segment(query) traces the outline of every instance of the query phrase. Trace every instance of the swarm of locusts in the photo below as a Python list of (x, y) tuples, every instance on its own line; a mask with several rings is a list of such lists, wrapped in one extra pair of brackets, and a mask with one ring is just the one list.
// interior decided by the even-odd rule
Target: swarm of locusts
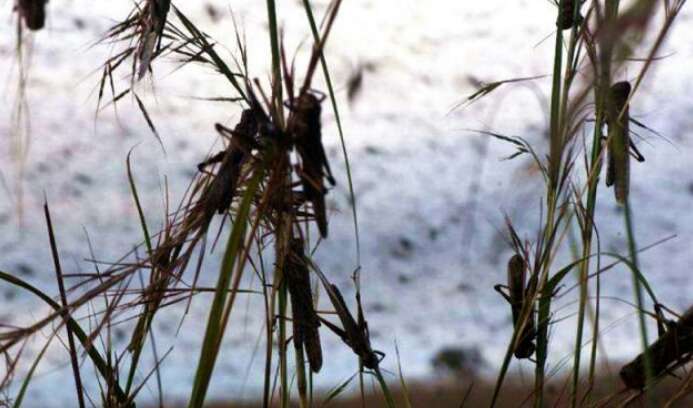
[[(289, 115), (283, 120), (278, 120), (276, 111), (256, 81), (245, 80), (245, 93), (248, 105), (233, 129), (217, 123), (216, 130), (225, 140), (226, 148), (198, 164), (199, 173), (194, 182), (182, 215), (174, 217), (166, 230), (159, 234), (160, 241), (151, 258), (152, 269), (166, 271), (151, 276), (159, 276), (160, 287), (167, 287), (180, 277), (197, 243), (204, 242), (215, 215), (225, 219), (230, 214), (237, 224), (246, 201), (255, 209), (252, 215), (246, 214), (261, 241), (272, 241), (275, 245), (276, 262), (274, 290), (286, 289), (290, 301), (292, 334), (286, 341), (292, 342), (298, 362), (306, 360), (311, 371), (318, 374), (323, 364), (320, 328), (323, 324), (340, 338), (356, 354), (363, 367), (378, 372), (382, 353), (372, 350), (368, 328), (357, 294), (358, 315), (354, 317), (337, 287), (328, 280), (309, 257), (310, 224), (315, 222), (320, 239), (328, 237), (327, 185), (334, 186), (336, 182), (332, 174), (323, 143), (321, 117), (323, 96), (311, 88), (309, 75), (297, 94), (287, 87), (288, 98), (284, 103)], [(311, 271), (315, 273), (325, 290), (341, 325), (329, 321), (318, 312), (311, 280)], [(301, 376), (296, 380), (300, 395), (305, 396), (307, 388), (305, 377)], [(271, 333), (277, 328), (277, 321), (273, 318), (269, 323)], [(293, 83), (293, 70), (287, 72), (287, 83)], [(159, 305), (163, 299), (159, 297), (147, 303)], [(280, 315), (279, 321), (289, 320), (288, 316)], [(153, 280), (151, 286), (158, 286)]]
[[(187, 300), (200, 291), (197, 284), (210, 240), (214, 248), (227, 221), (231, 220), (224, 262), (218, 278), (197, 374), (206, 379), (195, 382), (192, 394), (197, 404), (202, 404), (230, 311), (234, 304), (243, 272), (265, 263), (262, 252), (273, 244), (274, 270), (272, 275), (262, 275), (261, 291), (245, 291), (264, 296), (267, 333), (267, 367), (271, 367), (274, 348), (278, 347), (281, 372), (287, 373), (287, 351), (292, 343), (295, 351), (298, 389), (303, 402), (307, 401), (307, 380), (303, 372), (304, 360), (314, 374), (322, 369), (324, 358), (321, 343), (321, 328), (328, 328), (357, 356), (361, 368), (370, 369), (382, 380), (379, 365), (384, 355), (373, 349), (358, 290), (356, 296), (357, 314), (352, 314), (343, 295), (310, 258), (316, 242), (329, 236), (329, 214), (326, 199), (330, 188), (336, 184), (323, 143), (322, 115), (325, 96), (310, 85), (331, 27), (341, 2), (337, 0), (329, 10), (320, 41), (316, 40), (301, 87), (294, 90), (295, 66), (288, 67), (282, 46), (280, 69), (275, 73), (268, 98), (259, 81), (249, 76), (243, 43), (237, 34), (240, 57), (234, 70), (216, 53), (213, 41), (168, 0), (146, 0), (138, 3), (127, 19), (109, 30), (103, 39), (126, 42), (127, 47), (105, 62), (99, 93), (99, 102), (108, 83), (115, 103), (128, 93), (133, 94), (152, 131), (155, 125), (132, 86), (152, 70), (152, 62), (161, 55), (174, 55), (184, 64), (195, 63), (210, 67), (227, 79), (239, 96), (225, 100), (241, 104), (243, 109), (233, 127), (218, 123), (213, 127), (224, 142), (224, 149), (200, 160), (195, 176), (178, 206), (172, 210), (167, 202), (163, 229), (151, 235), (137, 195), (128, 155), (128, 173), (144, 236), (143, 244), (105, 271), (87, 275), (78, 286), (96, 285), (83, 296), (67, 306), (74, 310), (107, 293), (103, 320), (92, 333), (86, 333), (68, 315), (65, 322), (75, 333), (107, 384), (103, 392), (104, 406), (132, 407), (135, 397), (144, 384), (133, 384), (143, 350), (151, 334), (152, 325), (160, 308)], [(115, 318), (138, 309), (128, 345), (112, 364), (108, 348), (108, 359), (90, 345)], [(1, 353), (65, 314), (57, 305), (56, 313), (30, 328), (1, 333)], [(129, 87), (117, 92), (113, 73), (128, 60), (132, 60)], [(315, 282), (322, 285), (333, 310), (318, 309)], [(130, 357), (128, 375), (122, 375), (117, 366), (127, 353)], [(129, 285), (136, 273), (143, 277), (142, 289), (131, 289)], [(266, 371), (265, 402), (270, 396), (271, 371)], [(287, 398), (289, 382), (282, 373), (281, 387)], [(21, 0), (21, 15), (26, 17), (27, 4), (40, 4)], [(194, 275), (189, 279), (186, 272), (194, 263)], [(180, 23), (180, 27), (171, 22), (173, 15)], [(135, 254), (136, 262), (124, 261)], [(218, 327), (210, 322), (221, 317)], [(287, 324), (293, 327), (289, 335), (285, 329)]]
[[(651, 343), (647, 332), (648, 301), (653, 304), (658, 321), (665, 322), (658, 309), (665, 307), (659, 303), (638, 260), (640, 251), (634, 230), (637, 220), (632, 209), (636, 207), (631, 197), (631, 159), (641, 162), (645, 161), (631, 136), (640, 136), (632, 129), (633, 124), (654, 134), (659, 134), (632, 117), (630, 109), (648, 70), (656, 61), (662, 42), (685, 2), (554, 0), (555, 48), (551, 78), (548, 136), (548, 146), (533, 145), (529, 138), (509, 136), (485, 130), (475, 132), (512, 144), (516, 151), (508, 160), (528, 152), (541, 174), (544, 184), (537, 236), (533, 243), (522, 243), (509, 219), (512, 254), (507, 264), (507, 282), (494, 287), (508, 303), (513, 329), (494, 390), (492, 406), (497, 403), (506, 377), (514, 359), (530, 360), (534, 367), (534, 406), (545, 406), (545, 386), (550, 379), (549, 372), (558, 366), (549, 363), (551, 327), (563, 321), (551, 307), (568, 293), (577, 293), (576, 313), (572, 314), (575, 330), (572, 367), (569, 374), (570, 406), (590, 405), (595, 394), (598, 372), (599, 344), (605, 330), (600, 326), (601, 294), (600, 275), (618, 264), (631, 273), (635, 307), (644, 351), (622, 368), (620, 374), (626, 393), (637, 398), (630, 390), (650, 390), (659, 378), (691, 362), (693, 356), (692, 341), (693, 310), (689, 310), (676, 319), (659, 325), (659, 338)], [(627, 244), (623, 255), (602, 250), (605, 246), (599, 225), (603, 217), (613, 222), (614, 213), (602, 214), (601, 177), (608, 188), (613, 186), (613, 198), (605, 200), (622, 208), (615, 216), (623, 218), (624, 231), (620, 236)], [(535, 76), (483, 82), (479, 89), (456, 107), (474, 102), (505, 84), (541, 79)], [(652, 43), (645, 36), (662, 15), (664, 20), (657, 35), (658, 40)], [(631, 62), (641, 52), (645, 52), (644, 64), (633, 73)], [(692, 389), (693, 376), (688, 376), (677, 396), (684, 395)], [(564, 292), (557, 293), (573, 275), (577, 282)], [(565, 255), (572, 260), (566, 264), (556, 264)], [(613, 263), (605, 268), (604, 259), (615, 258)], [(589, 360), (589, 375), (583, 368)]]
[[(238, 223), (249, 222), (251, 240), (240, 248), (240, 264), (249, 260), (249, 244), (254, 241), (259, 248), (274, 243), (275, 265), (272, 295), (284, 291), (288, 296), (291, 318), (280, 308), (277, 315), (268, 319), (268, 333), (280, 336), (280, 361), (285, 365), (286, 348), (291, 341), (299, 367), (305, 360), (313, 373), (320, 372), (324, 359), (319, 328), (326, 327), (337, 335), (357, 356), (362, 366), (380, 375), (379, 364), (383, 355), (371, 347), (369, 331), (361, 306), (360, 295), (356, 294), (357, 316), (352, 315), (339, 289), (331, 283), (310, 257), (311, 225), (315, 224), (320, 240), (328, 237), (328, 208), (326, 202), (328, 187), (336, 184), (323, 143), (321, 115), (325, 95), (311, 87), (313, 74), (320, 59), (322, 49), (339, 6), (337, 1), (329, 15), (321, 41), (314, 46), (303, 81), (296, 92), (294, 88), (295, 70), (293, 63), (289, 69), (282, 47), (281, 62), (286, 98), (277, 104), (277, 86), (271, 86), (272, 93), (267, 97), (258, 80), (249, 78), (246, 67), (239, 67), (238, 74), (228, 77), (238, 91), (245, 106), (236, 125), (231, 128), (218, 123), (214, 126), (226, 144), (223, 150), (200, 162), (197, 176), (191, 186), (185, 203), (159, 235), (158, 245), (152, 251), (151, 266), (163, 272), (153, 274), (165, 287), (177, 282), (191, 257), (193, 249), (204, 243), (215, 217), (225, 220), (230, 215), (235, 231)], [(230, 72), (204, 35), (193, 26), (178, 9), (172, 7), (173, 12), (183, 23), (191, 38), (181, 38), (179, 47), (162, 46), (191, 61), (209, 65), (221, 73)], [(312, 281), (316, 279), (323, 287), (341, 325), (330, 321), (318, 310)], [(306, 375), (298, 375), (297, 386), (302, 399), (306, 397), (307, 387)], [(182, 30), (167, 24), (162, 31), (167, 35), (181, 36)], [(281, 338), (282, 324), (289, 320), (292, 327), (291, 337)], [(269, 304), (276, 304), (271, 294)], [(246, 56), (241, 46), (242, 61)], [(142, 66), (135, 75), (142, 75)]]

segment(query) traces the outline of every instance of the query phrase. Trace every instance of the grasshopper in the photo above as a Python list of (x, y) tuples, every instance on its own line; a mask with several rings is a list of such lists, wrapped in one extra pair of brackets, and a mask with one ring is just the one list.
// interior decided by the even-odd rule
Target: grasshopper
[(48, 0), (18, 0), (16, 7), (20, 15), (24, 20), (25, 24), (29, 29), (34, 31), (42, 29), (45, 24), (45, 19), (46, 15), (45, 11), (45, 7)]
[(557, 22), (557, 27), (562, 30), (570, 29), (577, 25), (578, 26), (582, 24), (584, 17), (580, 13), (579, 9), (581, 4), (577, 5), (578, 9), (578, 13), (576, 17), (574, 13), (575, 7), (575, 2), (581, 0), (562, 0), (564, 1), (558, 0), (559, 3), (557, 4), (560, 8), (559, 16)]
[(327, 226), (325, 202), (324, 197), (327, 191), (324, 185), (324, 177), (332, 186), (336, 184), (330, 168), (322, 142), (320, 117), (321, 113), (321, 104), (324, 99), (324, 95), (316, 96), (314, 92), (305, 91), (288, 107), (294, 111), (288, 126), (289, 132), (292, 136), (295, 147), (301, 159), (301, 165), (300, 176), (304, 194), (306, 200), (311, 202), (320, 234), (323, 238), (327, 237), (328, 231)]
[(341, 293), (335, 285), (330, 284), (330, 289), (328, 295), (342, 324), (343, 330), (326, 320), (322, 320), (334, 333), (338, 335), (347, 346), (349, 346), (360, 359), (364, 367), (374, 370), (378, 368), (379, 363), (384, 356), (384, 353), (372, 349), (367, 322), (363, 318), (363, 314), (360, 302), (360, 296), (357, 295), (358, 311), (358, 323), (351, 314)]
[[(656, 378), (685, 364), (693, 359), (693, 305), (676, 321), (666, 321), (666, 325), (662, 324), (663, 319), (660, 309), (656, 306), (658, 320), (659, 338), (648, 347), (648, 351), (652, 373)], [(640, 353), (634, 360), (622, 367), (620, 374), (621, 379), (628, 388), (635, 389), (643, 389), (646, 384), (645, 360), (644, 353)]]
[[(613, 85), (610, 90), (610, 106), (607, 113), (608, 135), (608, 148), (606, 186), (613, 186), (617, 203), (624, 204), (629, 194), (630, 178), (630, 151), (633, 150), (633, 155), (637, 161), (641, 162), (645, 160), (630, 139), (629, 132), (629, 109), (627, 102), (631, 89), (630, 82), (622, 81)], [(619, 120), (621, 112), (623, 113)]]
[(356, 320), (349, 310), (343, 297), (337, 286), (333, 284), (327, 279), (319, 268), (315, 267), (313, 268), (321, 281), (336, 312), (342, 325), (342, 329), (325, 319), (321, 318), (321, 321), (331, 330), (340, 337), (345, 344), (350, 347), (359, 358), (364, 367), (374, 370), (378, 370), (379, 364), (385, 356), (381, 351), (373, 350), (371, 345), (368, 324), (364, 317), (359, 293), (356, 295), (358, 315)]
[(284, 265), (284, 276), (286, 280), (291, 300), (293, 331), (293, 342), (297, 353), (302, 354), (305, 349), (311, 370), (315, 373), (320, 371), (322, 364), (322, 353), (319, 332), (320, 320), (314, 308), (313, 299), (310, 284), (309, 269), (303, 251), (303, 240), (296, 238), (292, 238), (289, 244), (289, 250)]
[[(513, 319), (513, 324), (516, 330), (521, 330), (516, 345), (514, 352), (515, 357), (519, 359), (529, 359), (533, 354), (536, 348), (534, 341), (536, 335), (534, 317), (536, 313), (535, 306), (527, 302), (533, 303), (532, 294), (536, 288), (536, 280), (530, 277), (529, 284), (525, 286), (527, 271), (527, 263), (521, 255), (515, 254), (510, 259), (508, 263), (508, 285), (495, 285), (494, 289), (504, 297), (511, 304)], [(530, 306), (530, 313), (529, 318), (523, 320), (522, 310)], [(523, 327), (520, 327), (524, 320), (526, 320)], [(503, 289), (507, 289), (508, 293), (504, 293)]]
[(223, 135), (230, 135), (230, 142), (227, 149), (218, 153), (207, 160), (198, 164), (198, 170), (203, 171), (206, 166), (216, 163), (220, 163), (219, 169), (210, 186), (205, 200), (208, 204), (208, 217), (215, 212), (222, 214), (229, 209), (236, 191), (242, 165), (250, 155), (249, 151), (255, 144), (255, 136), (258, 130), (258, 123), (254, 112), (249, 109), (243, 111), (239, 122), (232, 131), (221, 124), (216, 124), (216, 130)]

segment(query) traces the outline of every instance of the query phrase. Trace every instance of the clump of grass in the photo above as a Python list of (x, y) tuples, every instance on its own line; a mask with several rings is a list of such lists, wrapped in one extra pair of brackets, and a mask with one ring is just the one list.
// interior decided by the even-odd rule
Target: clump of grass
[[(207, 292), (213, 295), (187, 406), (203, 407), (239, 295), (261, 296), (265, 335), (263, 405), (289, 407), (294, 399), (303, 407), (314, 405), (313, 379), (330, 359), (321, 348), (321, 339), (329, 329), (353, 352), (360, 369), (323, 399), (331, 403), (357, 378), (365, 405), (364, 375), (375, 377), (380, 389), (378, 404), (410, 406), (417, 391), (407, 386), (400, 365), (399, 373), (404, 395), (398, 399), (390, 390), (380, 365), (384, 356), (371, 342), (369, 327), (361, 304), (359, 268), (352, 275), (356, 287), (355, 310), (312, 258), (313, 247), (330, 235), (325, 197), (336, 182), (323, 147), (321, 117), (326, 96), (313, 87), (315, 73), (320, 65), (342, 142), (352, 203), (354, 198), (342, 127), (324, 50), (342, 2), (333, 0), (319, 29), (309, 0), (302, 0), (314, 45), (300, 78), (285, 54), (274, 0), (266, 1), (272, 72), (267, 84), (250, 74), (246, 46), (237, 33), (235, 59), (229, 62), (216, 52), (216, 43), (169, 0), (136, 1), (133, 11), (105, 34), (103, 40), (126, 45), (103, 64), (98, 94), (97, 112), (109, 88), (113, 105), (130, 93), (152, 132), (164, 143), (144, 102), (134, 90), (134, 83), (145, 78), (160, 57), (174, 57), (181, 65), (194, 64), (208, 68), (227, 81), (235, 95), (222, 101), (240, 105), (244, 109), (236, 126), (213, 125), (224, 142), (224, 149), (201, 162), (181, 202), (172, 210), (167, 199), (163, 229), (153, 233), (140, 200), (130, 155), (126, 159), (128, 179), (143, 239), (134, 250), (101, 271), (98, 264), (75, 285), (66, 287), (47, 204), (45, 210), (59, 288), (59, 303), (29, 283), (0, 271), (0, 279), (40, 298), (53, 311), (30, 326), (0, 330), (0, 350), (6, 357), (6, 373), (0, 388), (9, 383), (28, 339), (54, 323), (58, 325), (34, 360), (14, 400), (17, 407), (23, 400), (34, 372), (60, 329), (65, 328), (78, 405), (97, 400), (82, 384), (83, 373), (78, 356), (84, 352), (96, 370), (101, 407), (132, 407), (148, 380), (155, 376), (160, 399), (164, 392), (158, 369), (169, 353), (158, 354), (153, 324), (163, 308), (187, 301), (188, 307), (197, 293)], [(488, 404), (498, 404), (513, 357), (535, 359), (534, 383), (529, 397), (537, 407), (569, 400), (571, 406), (607, 403), (638, 398), (642, 387), (651, 399), (659, 376), (690, 360), (690, 312), (661, 332), (659, 339), (650, 345), (644, 319), (649, 315), (645, 293), (658, 308), (659, 304), (639, 264), (629, 186), (629, 107), (685, 1), (665, 1), (665, 20), (656, 27), (654, 1), (636, 0), (624, 9), (618, 1), (560, 1), (556, 4), (556, 32), (551, 87), (550, 134), (547, 158), (525, 139), (489, 132), (485, 134), (512, 144), (517, 150), (511, 159), (528, 153), (540, 168), (546, 191), (541, 221), (533, 242), (521, 239), (511, 221), (507, 222), (515, 255), (510, 260), (507, 298), (512, 308), (514, 329)], [(597, 393), (596, 363), (600, 329), (600, 274), (615, 265), (601, 266), (605, 256), (631, 269), (643, 353), (621, 371), (627, 388), (605, 397)], [(577, 272), (579, 292), (573, 368), (557, 398), (547, 386), (555, 374), (547, 369), (553, 303), (570, 272)], [(616, 201), (625, 207), (624, 222), (628, 244), (628, 255), (602, 253), (597, 232), (597, 198), (602, 162), (607, 155), (607, 183), (615, 186)], [(216, 221), (230, 221), (216, 285), (205, 289), (197, 285), (211, 238), (215, 247), (225, 230), (212, 231)], [(628, 90), (618, 80), (634, 46), (650, 46), (646, 61)], [(118, 351), (111, 340), (111, 328), (123, 321), (133, 321), (127, 347)], [(495, 81), (484, 85), (462, 103), (470, 104), (504, 86), (539, 77)], [(587, 386), (583, 387), (582, 353), (588, 314), (592, 333)], [(580, 131), (588, 127), (593, 113), (595, 124), (580, 165)], [(555, 261), (576, 235), (573, 262), (559, 267)], [(151, 347), (156, 362), (143, 377), (139, 376), (146, 347)], [(115, 73), (129, 65), (129, 83), (124, 90), (116, 89)], [(260, 290), (242, 289), (241, 281), (251, 272), (260, 280)], [(40, 27), (27, 10), (26, 1), (20, 1), (20, 12), (28, 28)], [(630, 44), (630, 33), (656, 32), (654, 43), (645, 45), (643, 34)], [(332, 308), (327, 314), (317, 307), (318, 293), (325, 293)], [(670, 399), (672, 403), (691, 391), (690, 377)], [(458, 395), (464, 406), (478, 391), (471, 385)], [(88, 308), (89, 329), (75, 316)], [(352, 205), (358, 264), (358, 222)], [(265, 257), (273, 258), (273, 271), (265, 270)]]
[[(357, 318), (350, 313), (346, 300), (311, 258), (313, 245), (328, 237), (327, 186), (336, 184), (323, 147), (321, 116), (324, 96), (311, 87), (318, 64), (323, 68), (333, 109), (338, 113), (323, 51), (342, 2), (335, 0), (328, 10), (321, 32), (317, 28), (309, 0), (303, 3), (314, 42), (302, 79), (297, 77), (295, 66), (288, 64), (279, 33), (274, 2), (267, 2), (273, 72), (268, 93), (261, 82), (249, 74), (245, 44), (237, 33), (238, 56), (230, 65), (215, 50), (215, 42), (168, 0), (149, 0), (137, 3), (129, 16), (106, 33), (105, 41), (126, 43), (126, 47), (105, 62), (99, 86), (97, 110), (101, 107), (108, 83), (114, 104), (130, 92), (154, 134), (162, 141), (142, 99), (135, 93), (132, 82), (142, 79), (159, 56), (175, 57), (184, 65), (193, 63), (211, 68), (227, 80), (238, 95), (227, 101), (241, 104), (244, 110), (236, 127), (214, 126), (226, 144), (222, 151), (202, 161), (177, 209), (167, 211), (163, 229), (153, 234), (140, 201), (130, 153), (126, 160), (128, 179), (144, 240), (136, 248), (102, 272), (95, 262), (96, 273), (82, 275), (82, 281), (70, 288), (64, 288), (55, 240), (50, 239), (61, 287), (61, 305), (54, 302), (46, 294), (9, 275), (0, 274), (1, 279), (36, 294), (56, 310), (32, 326), (0, 333), (0, 351), (7, 352), (60, 317), (67, 329), (80, 407), (90, 395), (80, 382), (80, 367), (75, 364), (79, 353), (72, 334), (98, 369), (102, 407), (133, 407), (138, 395), (151, 376), (156, 376), (160, 397), (163, 392), (158, 368), (168, 353), (158, 357), (152, 324), (162, 308), (185, 301), (190, 304), (194, 295), (203, 291), (214, 293), (187, 406), (202, 407), (239, 293), (263, 297), (266, 344), (263, 402), (272, 406), (275, 399), (272, 384), (279, 383), (278, 405), (288, 407), (292, 399), (290, 369), (295, 372), (298, 401), (307, 408), (313, 401), (312, 376), (320, 372), (324, 358), (320, 344), (320, 329), (326, 326), (338, 335), (357, 357), (362, 388), (364, 373), (375, 375), (390, 406), (395, 406), (379, 366), (383, 354), (373, 350), (357, 290)], [(214, 219), (232, 220), (215, 288), (199, 288), (197, 283), (203, 264)], [(314, 273), (324, 288), (340, 322), (332, 322), (318, 311), (310, 276)], [(127, 347), (117, 352), (111, 340), (111, 326), (122, 320), (135, 320)], [(90, 316), (96, 326), (88, 332), (72, 317), (84, 306), (92, 307), (102, 298), (103, 309)], [(116, 91), (114, 73), (131, 60), (131, 84), (123, 91)], [(157, 363), (143, 379), (138, 379), (143, 353), (150, 344)], [(240, 287), (244, 275), (252, 271), (260, 278), (261, 291), (245, 290)], [(263, 253), (273, 246), (274, 269), (270, 275), (264, 269)], [(70, 302), (67, 297), (80, 287), (84, 293)], [(132, 288), (135, 275), (141, 278), (141, 289)], [(278, 375), (273, 375), (273, 360), (278, 359)], [(292, 342), (295, 364), (289, 361)], [(194, 275), (186, 273), (195, 260)], [(220, 239), (220, 228), (212, 246)], [(290, 320), (293, 331), (286, 330)]]
[[(600, 258), (607, 255), (599, 250), (596, 213), (597, 193), (604, 153), (608, 149), (607, 185), (614, 184), (617, 203), (625, 207), (624, 216), (625, 235), (628, 243), (628, 255), (616, 257), (632, 271), (635, 303), (640, 324), (640, 334), (643, 350), (638, 368), (645, 394), (653, 389), (655, 377), (662, 373), (661, 369), (654, 371), (645, 320), (648, 313), (642, 291), (646, 288), (654, 304), (658, 303), (638, 262), (638, 249), (633, 231), (634, 218), (628, 188), (630, 183), (629, 160), (629, 121), (628, 108), (635, 100), (637, 88), (617, 81), (635, 47), (649, 47), (648, 56), (637, 75), (637, 85), (642, 81), (685, 1), (664, 2), (664, 21), (657, 27), (654, 22), (657, 15), (656, 2), (635, 1), (622, 8), (619, 1), (578, 1), (560, 0), (555, 2), (557, 13), (551, 96), (549, 153), (545, 160), (535, 153), (537, 149), (523, 140), (490, 133), (494, 136), (519, 146), (517, 156), (526, 152), (531, 154), (541, 170), (545, 183), (546, 210), (534, 246), (536, 250), (531, 258), (522, 249), (522, 245), (514, 245), (517, 254), (530, 265), (530, 282), (537, 283), (515, 293), (513, 312), (515, 327), (496, 385), (492, 405), (497, 401), (513, 354), (525, 357), (530, 350), (527, 346), (528, 328), (536, 326), (536, 349), (535, 384), (533, 396), (535, 406), (545, 406), (545, 385), (551, 375), (546, 370), (549, 347), (549, 329), (554, 292), (572, 269), (577, 270), (579, 293), (570, 398), (571, 407), (591, 402), (590, 393), (595, 383), (600, 310)], [(592, 333), (587, 390), (581, 395), (583, 339), (588, 308), (592, 317)], [(584, 142), (584, 175), (578, 174), (577, 158), (580, 144), (579, 135), (582, 129), (589, 129), (589, 108), (593, 108), (595, 123), (591, 143)], [(558, 269), (554, 259), (570, 244), (565, 239), (572, 231), (577, 232), (575, 262)], [(495, 81), (467, 99), (471, 102), (488, 94), (507, 81)], [(646, 32), (655, 32), (655, 41), (649, 45), (644, 42)], [(594, 280), (596, 289), (594, 305), (589, 304)], [(513, 242), (518, 242), (517, 235), (509, 222)], [(591, 268), (595, 260), (599, 271), (593, 274)], [(576, 82), (578, 72), (585, 80)], [(531, 300), (517, 303), (519, 298)]]

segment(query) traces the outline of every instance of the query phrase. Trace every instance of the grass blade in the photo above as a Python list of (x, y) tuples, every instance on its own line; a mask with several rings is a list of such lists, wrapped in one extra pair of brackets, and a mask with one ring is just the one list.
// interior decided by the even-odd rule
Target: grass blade
[[(46, 220), (51, 250), (59, 288), (61, 303), (62, 301), (63, 318), (66, 322), (70, 315), (62, 273), (57, 247), (48, 204), (46, 200), (44, 203), (44, 212)], [(71, 361), (79, 405), (80, 408), (85, 408), (84, 396), (84, 392), (81, 379), (77, 353), (72, 330), (70, 326), (66, 324), (66, 328), (70, 353)]]

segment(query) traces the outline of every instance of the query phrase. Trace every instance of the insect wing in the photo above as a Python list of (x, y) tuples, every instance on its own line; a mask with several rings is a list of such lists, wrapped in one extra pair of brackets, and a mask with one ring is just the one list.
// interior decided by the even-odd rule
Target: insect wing
[(524, 303), (526, 276), (526, 264), (524, 260), (520, 255), (516, 254), (509, 260), (508, 267), (508, 280), (509, 294), (511, 301), (513, 316), (513, 323), (517, 324), (522, 307)]
[(610, 165), (613, 167), (611, 180), (609, 178), (609, 173), (607, 168), (607, 182), (612, 181), (614, 186), (615, 196), (618, 203), (624, 204), (627, 198), (629, 192), (630, 176), (630, 157), (629, 152), (630, 148), (629, 129), (629, 115), (627, 101), (631, 88), (629, 83), (624, 81), (614, 84), (611, 89), (611, 107), (609, 110), (609, 134), (608, 138), (609, 142)]

